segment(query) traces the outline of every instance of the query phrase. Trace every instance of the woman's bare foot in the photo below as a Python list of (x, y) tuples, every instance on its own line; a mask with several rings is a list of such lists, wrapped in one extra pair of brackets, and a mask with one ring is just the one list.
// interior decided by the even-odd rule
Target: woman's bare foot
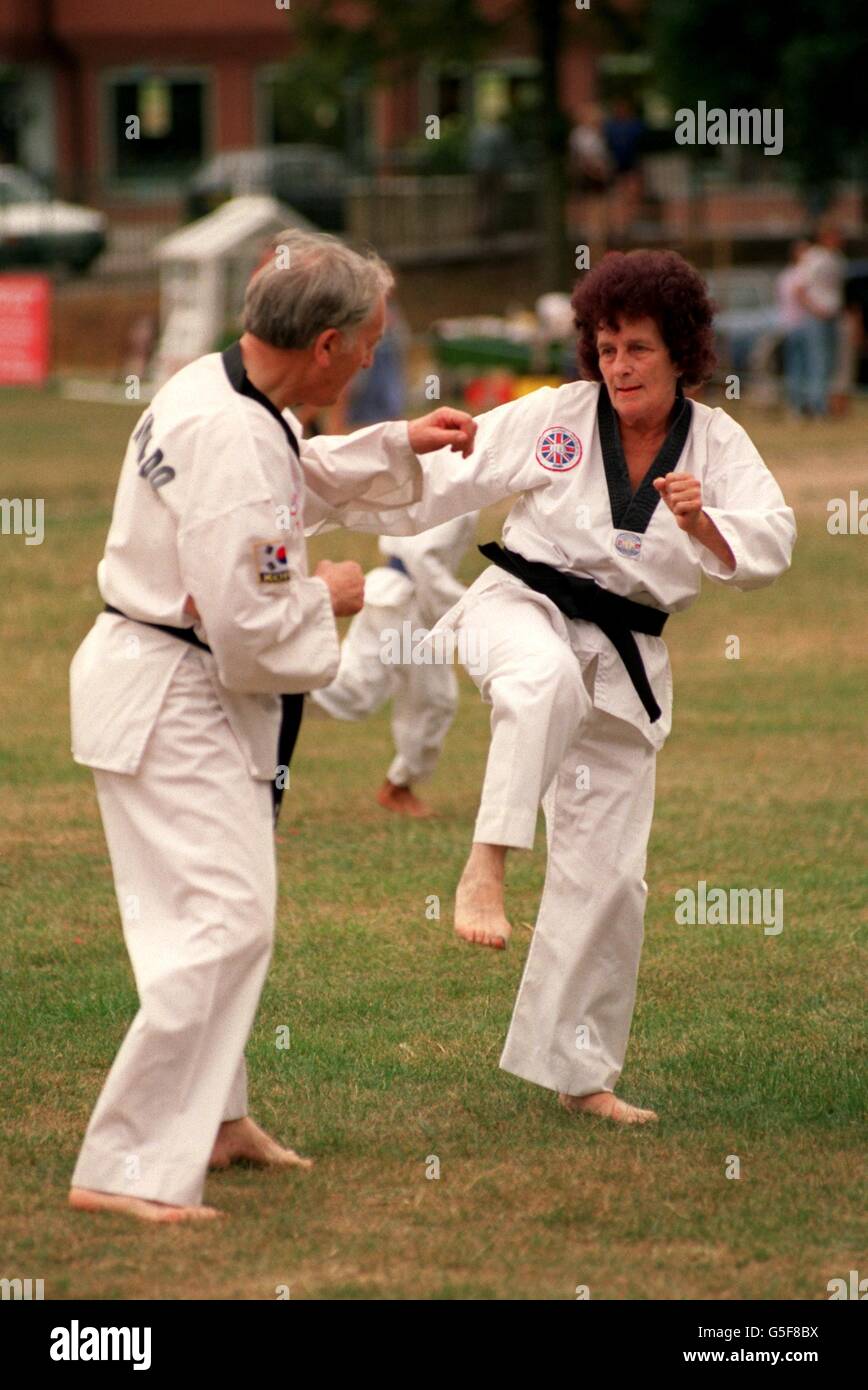
[(179, 1206), (126, 1195), (105, 1193), (94, 1190), (74, 1187), (69, 1192), (69, 1206), (75, 1210), (91, 1212), (106, 1212), (126, 1214), (147, 1222), (167, 1224), (189, 1221), (210, 1220), (222, 1217), (223, 1213), (212, 1207), (204, 1206)]
[(430, 818), (434, 813), (430, 806), (416, 797), (409, 786), (399, 786), (386, 779), (376, 794), (376, 799), (379, 805), (385, 809), (415, 818)]
[(259, 1166), (312, 1168), (315, 1161), (300, 1156), (293, 1150), (280, 1145), (248, 1117), (221, 1123), (209, 1163), (210, 1168), (224, 1169), (237, 1162), (249, 1162)]
[(454, 929), (457, 935), (468, 942), (505, 950), (512, 929), (504, 913), (504, 874), (506, 846), (474, 843), (456, 890)]
[(659, 1118), (655, 1111), (634, 1106), (616, 1097), (613, 1092), (603, 1091), (580, 1097), (561, 1093), (558, 1098), (561, 1106), (572, 1113), (587, 1113), (603, 1117), (620, 1124), (642, 1124), (656, 1122)]

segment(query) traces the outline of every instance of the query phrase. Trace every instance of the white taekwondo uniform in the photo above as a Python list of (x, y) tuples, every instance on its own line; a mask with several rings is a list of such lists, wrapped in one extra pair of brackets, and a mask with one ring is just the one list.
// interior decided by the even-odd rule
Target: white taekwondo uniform
[(409, 641), (420, 655), (419, 635), (432, 627), (466, 592), (455, 573), (476, 533), (477, 511), (414, 536), (380, 538), (379, 549), (390, 563), (371, 570), (365, 577), (365, 606), (353, 619), (342, 647), (339, 671), (334, 683), (312, 693), (312, 699), (335, 718), (355, 721), (373, 713), (392, 698), (392, 730), (396, 753), (386, 775), (393, 785), (404, 786), (432, 775), (458, 704), (458, 684), (451, 664), (390, 660), (392, 646), (384, 637), (395, 632), (403, 650)]
[[(408, 443), (406, 423), (385, 423), (345, 436), (302, 443), (297, 457), (279, 412), (247, 381), (237, 343), (224, 354), (208, 354), (177, 373), (154, 397), (131, 437), (121, 471), (99, 582), (102, 599), (127, 616), (101, 613), (74, 657), (71, 670), (73, 756), (93, 769), (124, 931), (141, 1004), (98, 1099), (73, 1176), (73, 1185), (178, 1204), (198, 1203), (219, 1122), (246, 1114), (246, 1082), (243, 1053), (270, 958), (276, 890), (271, 801), (282, 693), (305, 691), (330, 682), (339, 667), (339, 640), (326, 582), (307, 575), (303, 514), (312, 489), (337, 517), (345, 504), (394, 507), (419, 497), (421, 469)], [(202, 618), (195, 630), (212, 655), (146, 623), (190, 627), (183, 605), (191, 593)]]
[[(590, 620), (566, 617), (554, 601), (495, 565), (485, 570), (438, 626), (464, 635), (479, 659), (471, 674), (492, 710), (492, 737), (474, 840), (516, 847), (532, 847), (538, 807), (542, 799), (548, 838), (547, 874), (539, 914), (500, 1066), (553, 1090), (578, 1095), (613, 1089), (623, 1065), (632, 1014), (643, 931), (646, 851), (653, 810), (655, 755), (671, 728), (672, 682), (663, 638), (638, 632), (634, 636), (661, 713), (653, 722), (611, 640)], [(597, 414), (612, 410), (600, 384), (580, 382), (540, 390), (479, 416), (475, 450), (468, 460), (440, 452), (426, 457), (423, 499), (401, 514), (347, 510), (341, 522), (356, 529), (405, 532), (519, 494), (503, 528), (504, 544), (518, 554), (667, 614), (685, 610), (699, 595), (701, 576), (745, 590), (768, 584), (788, 568), (795, 535), (794, 515), (744, 429), (720, 409), (678, 402), (685, 437), (679, 458), (659, 470), (688, 473), (701, 480), (704, 509), (733, 551), (736, 567), (730, 571), (708, 549), (682, 531), (647, 477), (633, 496), (610, 412), (605, 462)]]

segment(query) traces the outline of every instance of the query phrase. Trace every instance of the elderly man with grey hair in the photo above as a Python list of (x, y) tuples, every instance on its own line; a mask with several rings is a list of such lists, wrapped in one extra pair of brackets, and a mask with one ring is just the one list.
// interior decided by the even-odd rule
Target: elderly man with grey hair
[(218, 1212), (201, 1204), (206, 1171), (240, 1161), (285, 1167), (310, 1164), (265, 1134), (248, 1116), (244, 1051), (270, 958), (277, 900), (272, 816), (287, 775), (286, 737), (279, 742), (282, 709), (334, 679), (341, 658), (335, 617), (360, 611), (364, 577), (355, 562), (322, 562), (308, 575), (303, 527), (320, 513), (342, 517), (352, 508), (404, 509), (422, 494), (419, 455), (446, 446), (469, 454), (475, 426), (464, 413), (444, 408), (413, 422), (376, 425), (344, 437), (297, 441), (282, 412), (296, 403), (329, 405), (371, 356), (382, 330), (391, 274), (376, 256), (357, 254), (332, 237), (287, 231), (247, 289), (241, 339), (224, 352), (206, 355), (178, 372), (154, 397), (133, 431), (124, 459), (98, 583), (105, 606), (74, 656), (71, 671), (73, 757), (92, 769), (140, 1006), (96, 1104), (72, 1180), (70, 1203), (75, 1209), (118, 1211), (156, 1222), (212, 1218)]

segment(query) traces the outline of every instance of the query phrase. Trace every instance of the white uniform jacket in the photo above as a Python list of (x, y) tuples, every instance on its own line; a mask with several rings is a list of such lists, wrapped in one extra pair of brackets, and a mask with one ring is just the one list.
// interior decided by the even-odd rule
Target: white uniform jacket
[(202, 617), (194, 632), (213, 649), (205, 658), (219, 698), (254, 779), (274, 777), (281, 693), (301, 692), (329, 684), (339, 668), (339, 642), (327, 585), (307, 574), (303, 516), (309, 488), (315, 490), (317, 505), (342, 520), (344, 506), (391, 509), (419, 498), (422, 474), (403, 421), (376, 425), (345, 436), (301, 442), (298, 459), (277, 410), (246, 380), (237, 343), (227, 354), (208, 354), (175, 374), (154, 397), (131, 436), (121, 470), (105, 553), (97, 571), (101, 598), (134, 621), (102, 612), (77, 652), (71, 667), (72, 744), (74, 760), (94, 768), (135, 774), (186, 642), (141, 623), (191, 626), (183, 604), (191, 593)]
[[(518, 493), (503, 530), (504, 544), (528, 560), (544, 562), (559, 570), (592, 579), (611, 592), (673, 614), (687, 608), (698, 597), (702, 576), (745, 590), (769, 584), (788, 568), (796, 532), (794, 515), (745, 430), (723, 410), (692, 401), (692, 420), (676, 470), (700, 479), (705, 510), (729, 545), (737, 563), (730, 571), (707, 547), (683, 533), (647, 478), (625, 512), (616, 505), (620, 480), (611, 457), (605, 467), (597, 420), (600, 385), (578, 381), (555, 388), (546, 387), (477, 417), (478, 430), (474, 452), (467, 460), (447, 449), (425, 456), (422, 500), (403, 511), (346, 508), (337, 520), (350, 528), (408, 535)], [(671, 672), (663, 638), (637, 633), (635, 638), (663, 716), (652, 724), (613, 646), (594, 623), (566, 619), (549, 599), (528, 589), (529, 599), (550, 609), (553, 623), (568, 636), (584, 667), (597, 657), (594, 705), (638, 727), (655, 747), (662, 746), (671, 726)], [(522, 584), (494, 566), (485, 571), (443, 620), (441, 626), (473, 625), (473, 608), (489, 586)]]

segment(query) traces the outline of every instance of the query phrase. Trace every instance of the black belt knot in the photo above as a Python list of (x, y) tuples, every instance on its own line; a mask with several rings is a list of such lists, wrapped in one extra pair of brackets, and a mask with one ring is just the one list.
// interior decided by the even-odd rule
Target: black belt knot
[[(280, 769), (289, 767), (302, 721), (304, 694), (285, 694), (281, 696), (282, 714), (277, 753), (277, 765), (272, 786), (272, 797), (275, 826), (278, 818), (285, 788), (284, 779), (280, 774)], [(111, 604), (105, 603), (104, 611), (153, 628), (183, 641), (212, 655), (211, 647), (199, 638), (191, 627), (180, 627), (132, 619)]]
[(481, 553), (493, 563), (521, 580), (532, 589), (548, 597), (566, 617), (594, 622), (613, 644), (652, 723), (661, 718), (661, 710), (655, 698), (633, 633), (660, 636), (669, 615), (662, 611), (630, 600), (603, 588), (592, 579), (564, 573), (545, 563), (529, 561), (516, 552), (494, 542), (478, 547)]

